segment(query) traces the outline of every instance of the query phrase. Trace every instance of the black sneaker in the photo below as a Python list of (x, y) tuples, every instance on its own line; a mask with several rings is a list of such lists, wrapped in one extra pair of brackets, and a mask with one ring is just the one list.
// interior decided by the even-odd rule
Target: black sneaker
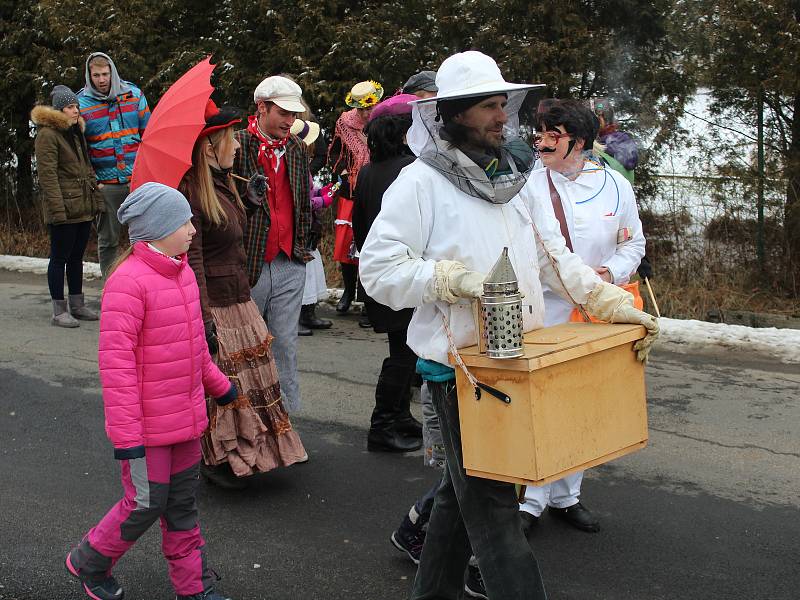
[(221, 595), (216, 592), (212, 588), (201, 593), (187, 596), (185, 595), (177, 595), (175, 600), (233, 600), (226, 596)]
[(488, 600), (480, 571), (478, 566), (474, 566), (470, 564), (467, 569), (464, 586), (464, 590), (467, 595), (472, 598), (476, 598), (484, 600)]
[(88, 596), (94, 600), (122, 600), (124, 597), (124, 591), (113, 576), (105, 574), (89, 576), (83, 574), (72, 565), (71, 552), (67, 554), (65, 561), (65, 566), (67, 570), (72, 576), (80, 581), (85, 592)]
[(405, 528), (401, 525), (390, 537), (392, 544), (399, 550), (403, 552), (412, 560), (415, 565), (419, 565), (421, 554), (425, 539), (426, 533), (424, 529), (419, 529)]

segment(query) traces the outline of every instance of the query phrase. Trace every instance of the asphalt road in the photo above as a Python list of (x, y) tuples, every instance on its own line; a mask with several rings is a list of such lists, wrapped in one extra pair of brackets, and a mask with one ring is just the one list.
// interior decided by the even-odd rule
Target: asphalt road
[[(651, 442), (645, 450), (589, 471), (584, 482), (582, 500), (601, 518), (602, 532), (587, 535), (545, 517), (531, 537), (552, 600), (800, 599), (800, 494), (800, 367), (712, 350), (701, 357), (656, 351), (647, 372)], [(415, 568), (387, 540), (414, 499), (436, 481), (436, 473), (422, 467), (421, 457), (369, 454), (364, 447), (375, 379), (386, 350), (384, 338), (358, 328), (354, 314), (336, 320), (335, 329), (300, 340), (301, 382), (305, 409), (293, 419), (310, 454), (309, 463), (259, 476), (244, 493), (202, 485), (198, 502), (211, 565), (224, 577), (218, 588), (236, 599), (400, 600), (407, 598)], [(84, 324), (77, 331), (50, 327), (45, 277), (0, 272), (0, 587), (0, 600), (82, 598), (78, 585), (63, 570), (63, 555), (120, 495), (118, 469), (104, 434), (95, 358), (97, 323)], [(131, 600), (172, 598), (157, 529), (148, 532), (119, 564), (115, 572)], [(97, 286), (86, 288), (91, 301), (97, 302)]]

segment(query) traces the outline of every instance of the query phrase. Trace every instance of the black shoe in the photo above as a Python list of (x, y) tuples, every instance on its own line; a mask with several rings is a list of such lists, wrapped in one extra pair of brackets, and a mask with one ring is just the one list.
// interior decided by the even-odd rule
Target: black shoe
[(522, 530), (526, 537), (531, 532), (533, 528), (537, 526), (539, 522), (539, 517), (530, 513), (526, 511), (520, 511), (520, 518), (522, 522)]
[(465, 578), (464, 590), (467, 595), (472, 598), (476, 598), (484, 600), (488, 600), (480, 571), (477, 566), (469, 565), (468, 566)]
[(336, 312), (341, 314), (346, 313), (349, 311), (351, 304), (353, 300), (353, 291), (345, 289), (342, 296), (337, 304), (336, 308)]
[(329, 320), (318, 318), (315, 313), (316, 304), (310, 304), (301, 306), (300, 320), (299, 318), (300, 326), (311, 330), (318, 329), (327, 329), (332, 327), (333, 322)]
[(580, 502), (572, 506), (563, 509), (550, 506), (548, 508), (549, 512), (554, 516), (566, 522), (576, 528), (586, 532), (597, 532), (600, 530), (599, 523), (589, 510), (586, 509)]
[(359, 327), (364, 328), (372, 328), (372, 324), (369, 319), (368, 315), (366, 313), (362, 313), (359, 318), (358, 323)]
[(187, 596), (185, 595), (176, 595), (176, 600), (233, 600), (226, 596), (221, 595), (216, 592), (212, 588), (201, 593)]
[(122, 600), (124, 597), (124, 591), (115, 578), (107, 574), (103, 574), (92, 576), (83, 574), (74, 567), (71, 561), (71, 552), (67, 554), (65, 561), (65, 566), (68, 572), (74, 577), (80, 581), (85, 592), (89, 597), (95, 600)]
[(201, 461), (200, 466), (200, 473), (208, 482), (225, 489), (240, 490), (247, 487), (247, 483), (246, 478), (241, 478), (236, 476), (227, 462), (214, 466), (210, 466)]
[(399, 453), (416, 451), (420, 449), (423, 442), (419, 439), (406, 437), (392, 428), (388, 429), (378, 430), (369, 429), (367, 449), (371, 452), (395, 452)]
[(405, 553), (415, 565), (419, 565), (421, 553), (423, 548), (426, 533), (424, 529), (411, 526), (404, 526), (406, 520), (390, 537), (392, 544), (399, 550)]
[(297, 333), (298, 336), (302, 336), (304, 337), (313, 335), (313, 331), (302, 323), (302, 318), (301, 320), (298, 324)]
[(396, 420), (394, 427), (396, 431), (408, 437), (422, 439), (422, 424), (410, 414), (408, 414)]

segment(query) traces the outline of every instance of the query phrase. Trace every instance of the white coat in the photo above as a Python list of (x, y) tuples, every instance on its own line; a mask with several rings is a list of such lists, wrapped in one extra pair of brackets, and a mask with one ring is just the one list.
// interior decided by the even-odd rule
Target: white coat
[(530, 216), (534, 218), (545, 243), (558, 264), (561, 276), (577, 302), (585, 303), (590, 293), (602, 280), (566, 247), (548, 197), (547, 202), (539, 201), (525, 189), (506, 204), (493, 204), (460, 191), (442, 175), (418, 159), (402, 170), (399, 176), (384, 194), (381, 211), (372, 226), (361, 251), (359, 269), (362, 285), (372, 298), (397, 310), (410, 307), (416, 308), (408, 330), (407, 344), (420, 357), (447, 365), (448, 342), (443, 325), (442, 314), (448, 318), (456, 346), (460, 348), (478, 342), (470, 303), (464, 300), (452, 305), (437, 300), (434, 291), (434, 263), (443, 259), (460, 261), (470, 270), (487, 274), (506, 246), (524, 296), (523, 305), (524, 331), (542, 328), (544, 321), (544, 303), (540, 281), (554, 289), (557, 285), (556, 275), (542, 248), (541, 242), (535, 239)]
[[(591, 162), (586, 162), (583, 173), (573, 181), (554, 171), (550, 171), (553, 183), (560, 197), (574, 252), (591, 268), (607, 267), (613, 276), (613, 283), (620, 285), (628, 283), (631, 275), (637, 269), (645, 252), (645, 241), (632, 187), (624, 177), (612, 169), (604, 169)], [(551, 288), (546, 287), (543, 291), (545, 303), (545, 325), (550, 326), (567, 322), (574, 305)], [(533, 197), (535, 203), (546, 203), (552, 206), (547, 178), (547, 168), (534, 170), (526, 184), (525, 193)], [(617, 244), (618, 231), (627, 227), (631, 234), (631, 240)]]

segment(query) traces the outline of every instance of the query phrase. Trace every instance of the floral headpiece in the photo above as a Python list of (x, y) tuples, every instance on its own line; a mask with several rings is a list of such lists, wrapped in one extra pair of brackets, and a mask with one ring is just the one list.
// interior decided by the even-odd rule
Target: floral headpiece
[(345, 97), (345, 102), (349, 107), (356, 108), (370, 108), (376, 105), (380, 101), (384, 94), (384, 90), (381, 84), (375, 81), (370, 80), (357, 83)]

